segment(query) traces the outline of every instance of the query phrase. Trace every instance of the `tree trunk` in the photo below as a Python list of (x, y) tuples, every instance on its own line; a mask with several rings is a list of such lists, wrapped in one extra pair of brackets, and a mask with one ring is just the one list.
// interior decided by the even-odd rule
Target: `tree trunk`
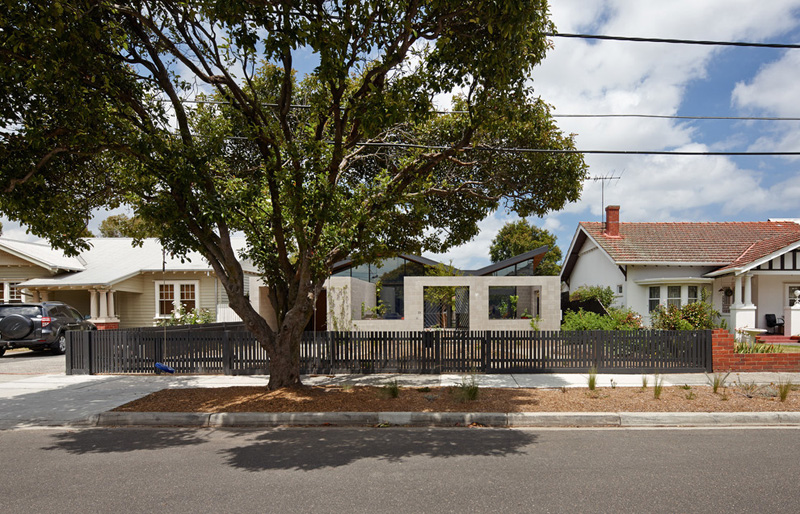
[(275, 349), (272, 355), (270, 355), (268, 390), (275, 390), (286, 387), (294, 387), (302, 385), (300, 379), (300, 341), (302, 337), (302, 331), (295, 337), (292, 336), (293, 332), (282, 331), (276, 335)]

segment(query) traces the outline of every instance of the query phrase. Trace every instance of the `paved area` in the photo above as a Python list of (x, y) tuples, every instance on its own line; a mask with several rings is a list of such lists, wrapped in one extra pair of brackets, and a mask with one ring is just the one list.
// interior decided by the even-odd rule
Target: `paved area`
[[(67, 376), (63, 374), (3, 374), (0, 383), (0, 430), (34, 426), (59, 426), (77, 424), (98, 424), (102, 414), (118, 406), (164, 388), (207, 387), (224, 387), (236, 385), (267, 385), (267, 376), (184, 376), (162, 375), (138, 376), (124, 375), (79, 375)], [(305, 384), (333, 384), (378, 385), (396, 381), (403, 386), (449, 386), (472, 380), (472, 375), (410, 375), (377, 374), (373, 375), (316, 375), (302, 378)], [(525, 375), (512, 374), (508, 375), (473, 375), (479, 386), (516, 388), (521, 387), (586, 387), (588, 376), (584, 374), (555, 374)], [(786, 379), (800, 384), (800, 374), (744, 373), (729, 375), (728, 381), (741, 381), (745, 383), (771, 383)], [(642, 375), (600, 374), (597, 382), (599, 387), (608, 387), (613, 379), (617, 387), (641, 387)], [(705, 374), (663, 374), (665, 385), (705, 385), (709, 382)], [(201, 420), (185, 424), (195, 426), (210, 426), (210, 415), (201, 415)], [(602, 426), (620, 426), (618, 418), (593, 423)], [(398, 423), (410, 418), (407, 413), (386, 413), (399, 415), (391, 419)], [(509, 426), (510, 417), (506, 416), (498, 426)], [(284, 420), (272, 416), (272, 424), (280, 424)], [(784, 418), (777, 423), (794, 422), (792, 418)], [(772, 425), (771, 418), (758, 421)], [(655, 383), (652, 374), (648, 379), (649, 384)], [(130, 424), (146, 424), (139, 419)], [(322, 424), (318, 415), (318, 422), (307, 424)], [(232, 421), (218, 421), (223, 425)], [(680, 418), (684, 425), (686, 418)]]

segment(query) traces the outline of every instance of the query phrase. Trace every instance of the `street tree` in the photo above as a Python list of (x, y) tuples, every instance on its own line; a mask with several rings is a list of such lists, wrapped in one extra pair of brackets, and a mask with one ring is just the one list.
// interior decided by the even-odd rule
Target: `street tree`
[(148, 224), (141, 218), (137, 216), (129, 217), (126, 214), (110, 215), (102, 221), (99, 227), (99, 232), (101, 237), (123, 237), (140, 239), (158, 237), (160, 233), (156, 227)]
[[(299, 385), (300, 338), (333, 263), (349, 256), (357, 264), (401, 252), (442, 251), (470, 240), (478, 231), (478, 221), (502, 205), (523, 216), (543, 214), (578, 199), (587, 168), (570, 135), (562, 133), (551, 118), (550, 107), (533, 93), (528, 81), (550, 45), (545, 35), (553, 31), (546, 0), (364, 0), (360, 2), (283, 0), (267, 2), (195, 0), (30, 0), (6, 3), (0, 18), (0, 160), (0, 211), (71, 254), (87, 244), (79, 236), (94, 209), (126, 206), (148, 224), (162, 228), (159, 237), (169, 253), (200, 252), (210, 263), (225, 290), (231, 306), (270, 356), (270, 389)], [(249, 259), (261, 270), (278, 323), (272, 326), (254, 309), (245, 294), (241, 258)], [(432, 97), (455, 92), (452, 112), (437, 114)], [(317, 64), (311, 73), (298, 78), (294, 68), (303, 57)], [(239, 232), (247, 238), (246, 252), (237, 256), (230, 239)], [(59, 207), (59, 217), (42, 207), (42, 198)]]
[(544, 246), (550, 247), (535, 271), (536, 275), (556, 276), (560, 273), (560, 262), (562, 258), (562, 252), (556, 244), (556, 237), (546, 229), (541, 229), (524, 219), (518, 221), (506, 223), (492, 241), (489, 251), (491, 262), (498, 262), (538, 248)]

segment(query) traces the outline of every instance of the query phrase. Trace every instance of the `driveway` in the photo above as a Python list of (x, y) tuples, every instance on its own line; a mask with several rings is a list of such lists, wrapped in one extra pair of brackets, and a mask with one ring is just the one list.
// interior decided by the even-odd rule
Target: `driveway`
[(44, 352), (35, 352), (28, 350), (15, 350), (6, 352), (4, 356), (0, 358), (0, 382), (19, 379), (13, 375), (41, 375), (46, 374), (50, 375), (57, 374), (64, 375), (65, 371), (66, 363), (64, 355), (54, 355), (48, 351)]

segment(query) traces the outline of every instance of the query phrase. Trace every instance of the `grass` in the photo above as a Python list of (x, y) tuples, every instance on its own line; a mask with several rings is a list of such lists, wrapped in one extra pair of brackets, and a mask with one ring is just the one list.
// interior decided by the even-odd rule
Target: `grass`
[(664, 377), (655, 373), (653, 394), (655, 399), (660, 399), (661, 393), (662, 395), (663, 387)]
[(398, 398), (400, 393), (400, 387), (396, 379), (394, 381), (388, 384), (382, 386), (382, 390), (385, 395), (389, 398)]
[(596, 389), (597, 381), (597, 370), (594, 366), (589, 370), (588, 383), (588, 387), (590, 391), (594, 391)]
[(791, 380), (786, 381), (780, 380), (778, 386), (778, 394), (781, 402), (785, 402), (787, 398), (790, 391), (793, 390), (793, 384)]
[(706, 376), (712, 388), (714, 394), (717, 394), (720, 388), (725, 388), (725, 382), (730, 374), (730, 371), (724, 375), (720, 373), (716, 373), (712, 376), (709, 376), (706, 372)]
[(648, 379), (647, 375), (642, 375), (642, 389), (646, 389), (648, 386)]
[(477, 400), (479, 396), (479, 387), (475, 376), (473, 375), (469, 381), (463, 378), (461, 384), (453, 388), (454, 394), (458, 401), (464, 403)]

